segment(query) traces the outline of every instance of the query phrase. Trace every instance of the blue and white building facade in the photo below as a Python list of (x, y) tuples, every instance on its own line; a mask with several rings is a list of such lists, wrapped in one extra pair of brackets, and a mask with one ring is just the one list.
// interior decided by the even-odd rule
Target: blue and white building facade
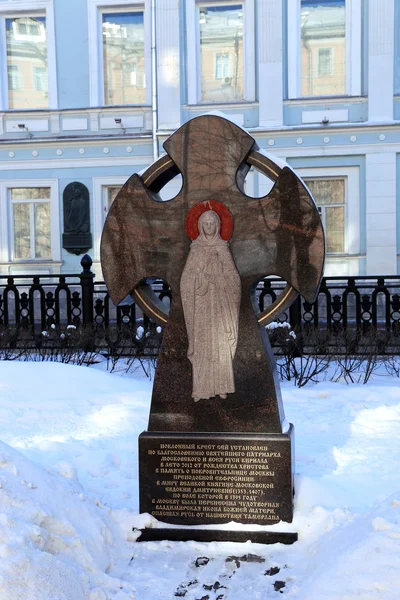
[[(78, 272), (80, 257), (63, 250), (63, 189), (74, 180), (85, 184), (90, 194), (93, 269), (100, 278), (99, 249), (101, 232), (107, 211), (119, 188), (133, 172), (141, 171), (163, 153), (162, 143), (177, 127), (195, 116), (216, 109), (247, 129), (264, 149), (287, 161), (307, 182), (319, 206), (327, 234), (327, 275), (395, 275), (400, 271), (400, 0), (67, 0), (0, 0), (0, 274)], [(255, 170), (246, 179), (246, 192), (251, 196), (264, 196), (273, 184)], [(165, 197), (173, 197), (180, 187), (179, 176), (165, 189)]]

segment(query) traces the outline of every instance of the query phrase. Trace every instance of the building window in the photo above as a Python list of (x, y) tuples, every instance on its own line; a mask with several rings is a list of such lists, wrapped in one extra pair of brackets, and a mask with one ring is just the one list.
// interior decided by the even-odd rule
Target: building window
[(344, 95), (359, 96), (361, 92), (362, 5), (360, 0), (287, 0), (288, 30), (288, 98), (344, 96)]
[(26, 36), (28, 32), (27, 24), (20, 19), (20, 20), (17, 24), (18, 33), (21, 35)]
[(47, 187), (37, 187), (33, 188), (9, 188), (11, 207), (12, 235), (11, 243), (12, 245), (12, 260), (43, 260), (50, 259), (52, 254), (51, 249), (51, 207), (50, 203), (51, 193), (51, 188)]
[(229, 54), (217, 53), (215, 57), (215, 78), (216, 80), (220, 79), (224, 79), (230, 76), (230, 58)]
[(320, 48), (318, 51), (318, 76), (320, 77), (332, 75), (332, 48)]
[(345, 233), (346, 227), (346, 182), (345, 178), (330, 178), (328, 179), (319, 178), (315, 179), (304, 179), (312, 194), (320, 212), (325, 232), (326, 240), (326, 250), (328, 254), (346, 253), (346, 247)]
[(346, 19), (345, 0), (301, 0), (301, 96), (317, 96), (344, 95), (346, 91)]
[(103, 200), (104, 210), (105, 214), (107, 214), (110, 208), (118, 193), (122, 187), (121, 185), (111, 185), (107, 186), (103, 186)]
[(210, 102), (239, 101), (244, 100), (244, 67), (243, 44), (243, 6), (239, 4), (204, 6), (199, 7), (200, 46), (201, 100)]
[(48, 91), (48, 78), (47, 69), (43, 67), (34, 67), (34, 73), (35, 89), (42, 92), (47, 93)]
[(8, 71), (8, 84), (9, 90), (21, 90), (22, 88), (22, 83), (18, 65), (10, 65)]
[(44, 16), (5, 18), (7, 71), (8, 77), (8, 108), (15, 109), (47, 108), (49, 105), (47, 89), (47, 83), (45, 89), (37, 86), (36, 71), (40, 72), (42, 82), (47, 81), (48, 67), (46, 21)]
[(142, 10), (133, 12), (108, 12), (102, 14), (103, 62), (104, 84), (104, 101), (106, 105), (120, 105), (133, 104), (144, 105), (146, 100), (145, 67), (144, 14)]

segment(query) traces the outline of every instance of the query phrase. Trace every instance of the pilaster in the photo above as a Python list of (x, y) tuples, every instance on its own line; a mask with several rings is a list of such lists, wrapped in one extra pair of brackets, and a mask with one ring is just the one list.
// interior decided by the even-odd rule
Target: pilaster
[(368, 70), (369, 110), (369, 121), (393, 121), (394, 66), (394, 0), (369, 0), (369, 66)]
[(259, 108), (259, 126), (281, 126), (283, 122), (283, 56), (282, 52), (283, 36), (282, 9), (282, 0), (260, 0), (258, 4), (258, 82)]
[(367, 275), (393, 274), (397, 272), (396, 229), (396, 152), (379, 152), (366, 154), (366, 232), (367, 254)]
[(179, 42), (180, 38), (179, 27), (179, 0), (157, 0), (156, 5), (156, 36), (157, 70), (158, 124), (158, 129), (177, 129), (180, 125), (181, 108), (180, 87), (180, 64), (179, 60), (180, 52)]

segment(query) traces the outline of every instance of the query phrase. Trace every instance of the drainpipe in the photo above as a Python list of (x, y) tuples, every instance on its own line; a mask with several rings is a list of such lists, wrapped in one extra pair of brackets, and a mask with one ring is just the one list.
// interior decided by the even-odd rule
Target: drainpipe
[(151, 61), (152, 83), (152, 129), (153, 151), (153, 159), (155, 162), (158, 158), (158, 143), (157, 132), (158, 126), (157, 103), (157, 76), (156, 53), (156, 23), (155, 0), (151, 0)]

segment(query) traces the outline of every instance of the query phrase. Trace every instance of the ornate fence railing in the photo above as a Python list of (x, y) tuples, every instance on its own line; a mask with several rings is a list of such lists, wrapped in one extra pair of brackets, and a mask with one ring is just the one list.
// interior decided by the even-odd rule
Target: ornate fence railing
[[(103, 281), (97, 282), (91, 268), (93, 260), (87, 255), (81, 260), (82, 270), (81, 274), (37, 275), (0, 275), (0, 329), (12, 328), (24, 332), (24, 338), (40, 336), (42, 331), (55, 326), (61, 328), (69, 325), (94, 327), (97, 331), (118, 329), (136, 331), (139, 326), (147, 330), (154, 325), (132, 301), (115, 307), (111, 300)], [(312, 305), (300, 297), (286, 313), (281, 314), (278, 319), (282, 323), (288, 323), (295, 331), (325, 330), (329, 332), (353, 330), (365, 333), (372, 329), (386, 331), (400, 336), (400, 276), (352, 276), (348, 277), (324, 277), (317, 299)], [(285, 286), (285, 282), (276, 278), (268, 278), (257, 285), (257, 295), (260, 312), (273, 302)], [(160, 280), (152, 285), (162, 302), (170, 302), (171, 296), (168, 285)]]
[[(299, 297), (287, 313), (279, 316), (281, 322), (288, 322), (293, 329), (314, 328), (331, 330), (346, 329), (358, 329), (365, 332), (372, 328), (390, 331), (400, 331), (400, 277), (394, 276), (360, 276), (338, 277), (323, 277), (317, 300), (312, 304)], [(283, 289), (284, 283), (276, 279), (268, 279), (258, 285), (260, 310), (264, 309), (265, 303), (275, 299), (279, 290)]]

